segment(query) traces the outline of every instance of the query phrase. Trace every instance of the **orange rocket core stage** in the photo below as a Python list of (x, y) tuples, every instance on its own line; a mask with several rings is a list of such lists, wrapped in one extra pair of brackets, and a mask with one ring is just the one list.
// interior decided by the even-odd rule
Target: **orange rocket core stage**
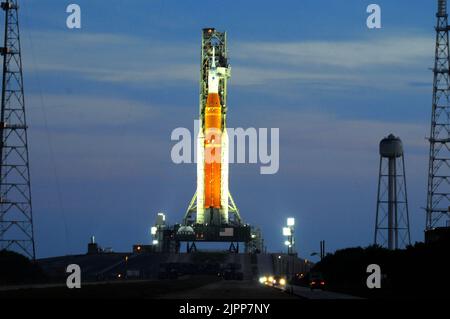
[(205, 195), (204, 204), (205, 208), (221, 208), (221, 177), (222, 129), (222, 108), (220, 104), (220, 98), (218, 93), (209, 93), (207, 99), (204, 117), (205, 121), (204, 126), (204, 134), (205, 138), (204, 143), (205, 152), (204, 179), (204, 185)]

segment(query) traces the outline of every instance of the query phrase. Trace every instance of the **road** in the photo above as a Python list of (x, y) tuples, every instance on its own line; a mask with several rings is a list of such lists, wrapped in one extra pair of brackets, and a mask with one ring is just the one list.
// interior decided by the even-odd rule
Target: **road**
[[(34, 290), (41, 289), (58, 288), (62, 288), (67, 289), (66, 283), (55, 283), (53, 284), (28, 284), (20, 285), (0, 286), (0, 292), (14, 291), (21, 290)], [(90, 282), (82, 282), (82, 286), (109, 285), (113, 284), (116, 285), (124, 284), (143, 283), (151, 283), (156, 281), (154, 280), (133, 280), (119, 281), (114, 281)]]
[[(325, 291), (319, 290), (313, 290), (313, 292), (310, 288), (306, 287), (292, 285), (292, 293), (297, 296), (308, 299), (319, 299), (317, 300), (324, 299), (362, 299), (359, 297), (357, 297), (345, 294), (328, 291), (324, 290)], [(289, 287), (286, 289), (289, 290)]]
[(113, 297), (113, 296), (146, 298), (169, 299), (268, 299), (283, 299), (288, 300), (311, 299), (359, 299), (358, 297), (327, 291), (316, 290), (312, 291), (308, 287), (292, 286), (292, 294), (288, 293), (289, 287), (284, 291), (274, 287), (269, 287), (252, 280), (236, 281), (217, 280), (209, 277), (197, 278), (190, 278), (168, 281), (147, 281), (143, 280), (137, 281), (126, 281), (104, 282), (82, 283), (82, 289), (69, 289), (63, 284), (52, 284), (0, 287), (0, 299), (3, 297), (50, 297), (54, 296), (65, 297)]
[(249, 280), (239, 281), (230, 281), (222, 280), (195, 289), (167, 294), (161, 297), (165, 299), (287, 299), (298, 300), (300, 297), (290, 295), (278, 289), (263, 286), (258, 282)]
[(128, 280), (105, 282), (82, 282), (81, 289), (68, 289), (65, 284), (52, 284), (28, 285), (0, 287), (0, 299), (5, 298), (148, 298), (155, 299), (170, 293), (177, 292), (185, 292), (217, 281), (217, 277), (205, 276), (197, 276), (194, 278), (187, 277), (176, 280)]

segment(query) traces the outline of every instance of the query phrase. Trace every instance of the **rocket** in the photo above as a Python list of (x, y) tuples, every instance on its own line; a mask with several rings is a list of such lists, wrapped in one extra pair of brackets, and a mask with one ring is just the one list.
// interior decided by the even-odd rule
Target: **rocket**
[(196, 222), (199, 224), (212, 224), (219, 225), (228, 223), (228, 136), (226, 130), (224, 114), (219, 93), (219, 88), (220, 80), (226, 69), (216, 65), (215, 49), (213, 45), (212, 50), (212, 56), (208, 73), (208, 92), (203, 114), (199, 114), (204, 119), (200, 123), (199, 133), (197, 139), (197, 211)]
[[(212, 229), (222, 229), (241, 225), (242, 221), (239, 211), (229, 191), (229, 137), (227, 133), (226, 117), (227, 111), (227, 82), (231, 75), (231, 68), (228, 62), (226, 46), (226, 33), (217, 31), (213, 28), (205, 28), (202, 34), (202, 42), (201, 63), (199, 127), (195, 127), (197, 134), (196, 138), (195, 157), (197, 165), (197, 184), (196, 191), (189, 204), (183, 220), (184, 225), (189, 226), (201, 225), (206, 226), (220, 226)], [(187, 228), (180, 228), (184, 234)], [(223, 236), (218, 231), (217, 236)]]
[(208, 76), (208, 92), (204, 116), (204, 164), (204, 194), (205, 198), (204, 205), (205, 208), (215, 208), (220, 209), (221, 205), (220, 199), (221, 197), (221, 160), (222, 121), (222, 108), (220, 102), (220, 97), (218, 93), (219, 79), (217, 75), (217, 70), (215, 62), (214, 46), (213, 49), (213, 56), (211, 65)]

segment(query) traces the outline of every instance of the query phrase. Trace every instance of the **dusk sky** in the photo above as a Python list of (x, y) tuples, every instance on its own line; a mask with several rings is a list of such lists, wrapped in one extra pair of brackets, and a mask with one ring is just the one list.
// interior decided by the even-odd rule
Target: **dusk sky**
[[(179, 1), (21, 0), (20, 16), (29, 137), (35, 236), (38, 257), (84, 253), (90, 236), (94, 235), (101, 246), (129, 252), (133, 243), (150, 243), (149, 229), (159, 211), (165, 212), (170, 223), (180, 222), (196, 188), (196, 164), (173, 164), (170, 157), (172, 130), (178, 127), (193, 129), (193, 120), (198, 117), (198, 93), (201, 29), (208, 26), (227, 31), (232, 76), (229, 82), (228, 127), (280, 128), (280, 169), (276, 175), (260, 175), (260, 164), (233, 164), (230, 168), (230, 189), (246, 223), (261, 226), (269, 251), (285, 250), (281, 230), (287, 217), (297, 217), (296, 244), (300, 256), (305, 257), (318, 250), (320, 240), (326, 240), (328, 251), (351, 246), (367, 246), (373, 242), (379, 157), (378, 142), (390, 133), (400, 136), (404, 143), (412, 241), (422, 241), (425, 217), (428, 142), (431, 102), (434, 49), (435, 1), (304, 0), (300, 1)], [(81, 6), (82, 27), (79, 31), (66, 28), (66, 8), (72, 2)], [(382, 12), (382, 30), (368, 30), (366, 7), (371, 3), (380, 4)]]

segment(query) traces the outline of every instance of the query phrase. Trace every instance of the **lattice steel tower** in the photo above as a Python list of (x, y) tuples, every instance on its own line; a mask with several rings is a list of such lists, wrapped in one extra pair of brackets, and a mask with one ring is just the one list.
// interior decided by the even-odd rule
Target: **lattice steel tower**
[(450, 105), (449, 56), (449, 32), (447, 8), (447, 0), (438, 0), (438, 5), (436, 33), (435, 64), (433, 70), (434, 75), (431, 125), (429, 158), (428, 185), (426, 213), (426, 231), (439, 226), (445, 226), (449, 222), (450, 198)]
[(389, 249), (397, 249), (405, 247), (411, 243), (410, 237), (407, 193), (403, 146), (400, 139), (391, 134), (380, 142), (379, 149), (380, 154), (379, 177), (377, 199), (376, 218), (374, 244), (385, 246)]
[(23, 83), (21, 52), (17, 0), (8, 0), (1, 3), (1, 7), (5, 12), (5, 21), (4, 44), (0, 51), (3, 58), (3, 68), (0, 127), (0, 237), (0, 249), (14, 250), (23, 254), (30, 258), (35, 259), (35, 249), (33, 225), (29, 167), (27, 132)]

